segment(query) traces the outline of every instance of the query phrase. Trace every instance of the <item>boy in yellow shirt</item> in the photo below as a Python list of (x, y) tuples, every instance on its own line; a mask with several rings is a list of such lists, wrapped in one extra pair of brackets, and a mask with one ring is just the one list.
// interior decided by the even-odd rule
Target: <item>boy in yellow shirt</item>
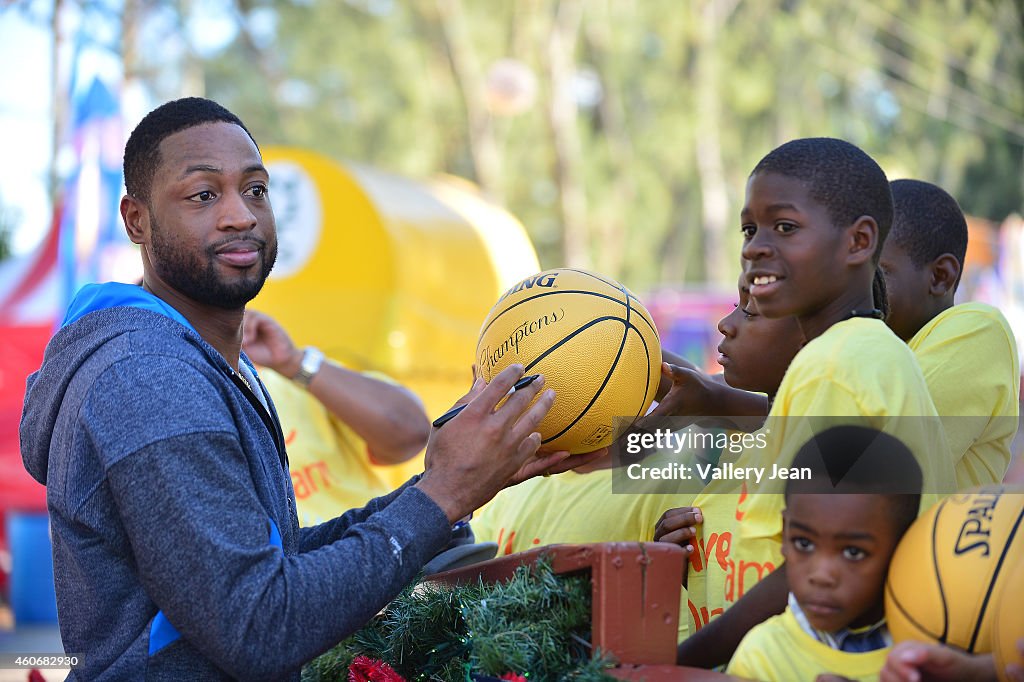
[(727, 673), (764, 682), (812, 682), (820, 674), (830, 673), (854, 680), (877, 680), (892, 642), (884, 619), (883, 590), (890, 560), (902, 535), (916, 518), (920, 501), (921, 471), (909, 450), (899, 440), (879, 431), (858, 426), (837, 426), (816, 435), (797, 453), (792, 466), (809, 470), (809, 478), (787, 480), (782, 553), (787, 563), (788, 604), (785, 611), (753, 628), (743, 639), (727, 667)]
[[(858, 424), (891, 433), (907, 445), (922, 470), (927, 503), (956, 488), (950, 452), (925, 382), (910, 349), (885, 326), (872, 294), (878, 254), (892, 221), (892, 198), (885, 172), (866, 153), (849, 143), (828, 137), (792, 141), (772, 151), (756, 166), (749, 179), (741, 221), (750, 294), (762, 315), (769, 318), (795, 317), (807, 342), (789, 366), (764, 427), (771, 430), (770, 446), (761, 453), (762, 468), (789, 467), (798, 448), (815, 434), (833, 425)], [(746, 631), (786, 607), (785, 565), (765, 577), (733, 607), (680, 645), (678, 659), (681, 664), (710, 667), (725, 663)], [(781, 546), (781, 495), (749, 495), (736, 547), (737, 556), (756, 555)], [(759, 486), (757, 492), (773, 492), (781, 479)]]
[(915, 180), (898, 180), (891, 183), (894, 205), (893, 228), (883, 247), (879, 266), (885, 277), (891, 309), (886, 322), (900, 338), (907, 342), (917, 359), (942, 422), (955, 461), (958, 488), (1001, 482), (1011, 459), (1010, 444), (1017, 430), (1019, 411), (1020, 368), (1015, 338), (1006, 319), (997, 308), (977, 301), (953, 305), (967, 249), (968, 227), (956, 199), (934, 184)]

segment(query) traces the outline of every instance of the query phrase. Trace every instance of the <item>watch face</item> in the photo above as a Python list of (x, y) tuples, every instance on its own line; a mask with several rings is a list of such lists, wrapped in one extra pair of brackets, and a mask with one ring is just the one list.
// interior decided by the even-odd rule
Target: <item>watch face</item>
[(304, 386), (308, 385), (313, 376), (318, 372), (324, 359), (323, 353), (318, 349), (314, 347), (307, 347), (304, 352), (299, 372), (293, 380)]

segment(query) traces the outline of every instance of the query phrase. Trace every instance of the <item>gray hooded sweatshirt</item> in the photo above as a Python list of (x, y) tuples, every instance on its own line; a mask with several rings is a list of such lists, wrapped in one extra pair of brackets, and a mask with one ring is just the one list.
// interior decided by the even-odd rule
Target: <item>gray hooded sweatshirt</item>
[(138, 286), (107, 284), (87, 287), (75, 298), (63, 327), (47, 346), (41, 369), (29, 377), (20, 434), (23, 460), (29, 473), (47, 487), (59, 622), (65, 651), (82, 655), (84, 663), (68, 679), (135, 680), (298, 679), (300, 666), (362, 626), (390, 600), (450, 538), (450, 526), (440, 507), (410, 484), (334, 520), (312, 528), (299, 528), (281, 430), (272, 404), (257, 378), (252, 390), (179, 313)]

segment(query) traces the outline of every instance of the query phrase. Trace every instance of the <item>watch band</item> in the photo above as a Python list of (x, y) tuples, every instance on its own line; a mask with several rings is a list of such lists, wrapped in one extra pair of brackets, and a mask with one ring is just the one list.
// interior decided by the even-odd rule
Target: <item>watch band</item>
[(308, 388), (310, 382), (314, 376), (320, 369), (325, 358), (324, 354), (317, 347), (309, 346), (304, 349), (304, 351), (299, 371), (291, 380), (304, 388)]

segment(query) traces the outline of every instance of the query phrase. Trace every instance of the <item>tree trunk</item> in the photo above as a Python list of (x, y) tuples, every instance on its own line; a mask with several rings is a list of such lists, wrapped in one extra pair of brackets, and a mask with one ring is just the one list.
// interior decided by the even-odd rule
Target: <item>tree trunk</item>
[(731, 258), (726, 249), (726, 229), (729, 222), (728, 186), (722, 163), (720, 120), (721, 116), (720, 72), (717, 38), (724, 19), (733, 10), (717, 0), (706, 0), (698, 7), (701, 30), (697, 48), (695, 69), (697, 113), (695, 131), (696, 163), (700, 180), (705, 262), (705, 278), (708, 282), (726, 285), (735, 271), (738, 258)]
[(486, 106), (485, 81), (478, 59), (471, 43), (462, 5), (460, 0), (436, 0), (442, 30), (453, 73), (461, 91), (467, 116), (470, 153), (472, 157), (477, 181), (484, 193), (492, 200), (500, 204), (505, 203), (502, 179), (502, 160), (495, 133), (493, 118)]
[(618, 85), (611, 76), (608, 61), (610, 38), (609, 33), (616, 25), (612, 7), (604, 3), (605, 14), (598, 20), (588, 21), (584, 33), (603, 91), (603, 96), (598, 106), (604, 137), (609, 149), (612, 176), (608, 180), (614, 210), (604, 211), (599, 220), (595, 217), (592, 221), (596, 239), (600, 246), (595, 255), (596, 267), (600, 272), (621, 279), (629, 232), (625, 218), (636, 198), (637, 190), (632, 170), (636, 162), (633, 142), (627, 127), (625, 110)]
[(549, 85), (551, 89), (548, 114), (555, 156), (555, 180), (558, 191), (563, 230), (562, 241), (563, 266), (589, 268), (586, 192), (581, 178), (582, 158), (581, 144), (577, 128), (577, 105), (572, 86), (574, 71), (574, 55), (582, 17), (583, 6), (579, 0), (563, 0), (558, 4), (547, 48)]

